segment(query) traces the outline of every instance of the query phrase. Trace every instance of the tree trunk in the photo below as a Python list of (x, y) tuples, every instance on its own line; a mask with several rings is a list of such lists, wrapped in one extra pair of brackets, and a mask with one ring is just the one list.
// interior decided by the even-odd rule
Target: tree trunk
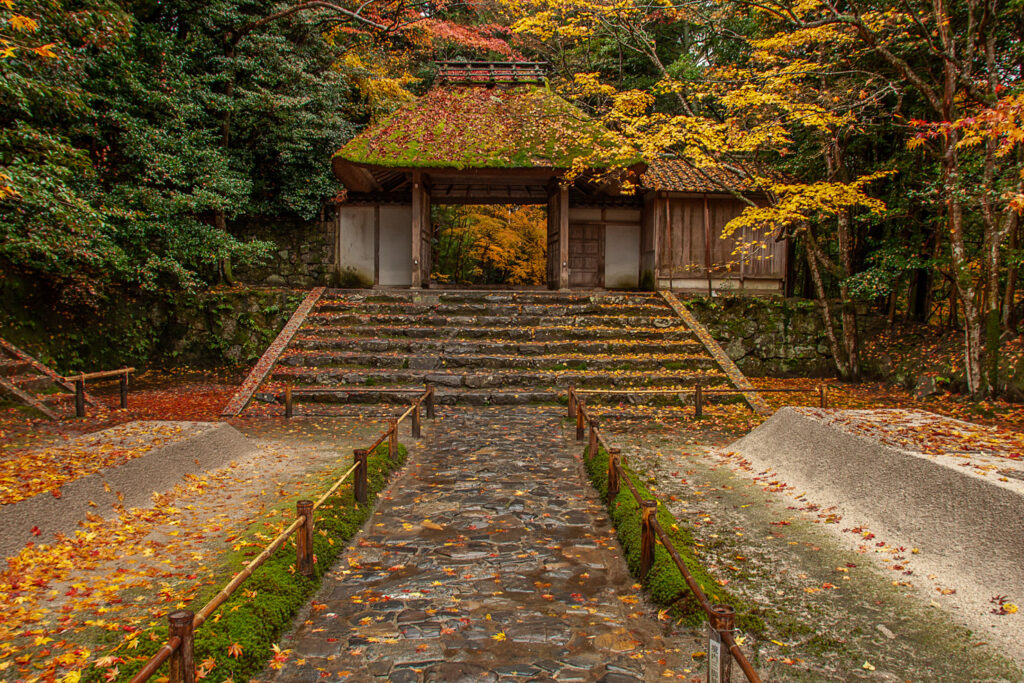
[(861, 377), (861, 372), (859, 360), (859, 350), (858, 329), (854, 304), (851, 300), (847, 280), (852, 274), (852, 242), (850, 230), (851, 219), (849, 213), (844, 210), (838, 218), (838, 232), (839, 252), (843, 275), (840, 285), (842, 320), (843, 343), (847, 373), (846, 379), (857, 382)]
[(821, 314), (826, 334), (836, 367), (843, 379), (849, 379), (850, 374), (845, 355), (838, 341), (835, 331), (831, 308), (824, 286), (817, 259), (817, 248), (808, 225), (805, 231), (806, 237), (804, 241), (807, 263), (815, 288), (818, 300), (820, 314)]

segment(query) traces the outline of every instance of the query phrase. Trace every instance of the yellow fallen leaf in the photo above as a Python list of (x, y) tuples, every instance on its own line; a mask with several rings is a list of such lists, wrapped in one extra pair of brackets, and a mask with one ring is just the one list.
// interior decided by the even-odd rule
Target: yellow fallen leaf
[(873, 671), (875, 670), (875, 666), (874, 666), (867, 661), (866, 660), (862, 666), (862, 668), (869, 671)]

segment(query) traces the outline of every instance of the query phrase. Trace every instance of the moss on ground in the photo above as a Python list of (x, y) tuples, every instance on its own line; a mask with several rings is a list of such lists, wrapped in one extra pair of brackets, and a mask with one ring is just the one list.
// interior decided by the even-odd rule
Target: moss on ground
[[(401, 467), (407, 456), (406, 448), (400, 444), (396, 458), (392, 461), (387, 444), (382, 444), (368, 458), (368, 502), (364, 504), (355, 503), (351, 479), (316, 511), (313, 551), (316, 559), (313, 577), (304, 577), (295, 570), (294, 536), (273, 554), (196, 632), (195, 659), (197, 665), (211, 657), (217, 664), (205, 677), (205, 681), (248, 680), (258, 674), (273, 656), (273, 646), (291, 626), (293, 618), (307, 602), (321, 583), (323, 577), (371, 513), (378, 493), (383, 490), (392, 472)], [(151, 631), (139, 634), (137, 647), (129, 651), (122, 646), (110, 654), (128, 660), (119, 664), (120, 673), (116, 680), (129, 680), (169, 637), (164, 625)], [(190, 608), (197, 612), (222, 586), (216, 586), (200, 594)], [(88, 668), (83, 681), (105, 681), (106, 668)], [(251, 559), (236, 555), (230, 563), (229, 576), (242, 568)], [(227, 649), (235, 644), (241, 647), (240, 655), (232, 656)], [(255, 524), (247, 536), (252, 537), (260, 530)]]
[[(689, 625), (698, 625), (707, 619), (705, 614), (667, 550), (660, 542), (656, 544), (654, 561), (647, 576), (640, 579), (641, 543), (641, 509), (628, 486), (622, 481), (618, 495), (607, 505), (631, 573), (640, 580), (654, 602), (669, 609), (672, 615)], [(728, 604), (736, 611), (737, 626), (747, 631), (760, 632), (764, 631), (764, 622), (746, 602), (726, 591), (704, 567), (696, 555), (694, 538), (689, 529), (679, 523), (671, 512), (663, 505), (659, 505), (657, 511), (658, 522), (674, 545), (688, 571), (702, 591), (713, 604)], [(608, 453), (604, 448), (599, 448), (596, 457), (590, 457), (588, 447), (583, 456), (591, 482), (603, 499), (607, 501), (608, 483), (607, 479)], [(634, 472), (627, 464), (623, 468), (643, 500), (657, 500), (644, 484), (645, 474)]]

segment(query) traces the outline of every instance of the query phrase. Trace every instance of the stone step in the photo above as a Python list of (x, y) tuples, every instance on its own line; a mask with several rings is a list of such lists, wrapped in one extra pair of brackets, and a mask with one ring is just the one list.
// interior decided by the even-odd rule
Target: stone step
[(646, 316), (669, 317), (675, 315), (671, 308), (663, 303), (638, 304), (632, 302), (620, 304), (587, 303), (571, 304), (463, 303), (399, 302), (375, 303), (335, 300), (319, 302), (314, 313), (340, 313), (370, 315), (423, 315), (508, 317), (519, 316), (561, 317), (570, 316), (607, 316), (611, 317), (634, 316)]
[(684, 321), (673, 314), (664, 316), (568, 316), (562, 317), (514, 314), (506, 316), (410, 315), (327, 313), (314, 312), (307, 319), (304, 329), (320, 325), (358, 325), (375, 324), (381, 326), (394, 326), (407, 325), (443, 327), (493, 327), (509, 325), (538, 328), (562, 326), (583, 327), (593, 326), (627, 328), (642, 327), (666, 328), (685, 327)]
[(459, 339), (429, 339), (402, 337), (382, 338), (370, 337), (338, 337), (296, 336), (289, 348), (298, 351), (314, 351), (337, 350), (353, 352), (404, 353), (417, 355), (460, 354), (516, 354), (528, 356), (571, 354), (579, 356), (596, 355), (656, 354), (695, 355), (703, 354), (703, 345), (694, 339), (670, 340), (617, 339), (600, 341), (581, 341), (577, 339), (554, 341), (531, 341)]
[(576, 304), (601, 301), (610, 304), (632, 302), (655, 302), (663, 304), (664, 300), (657, 293), (643, 292), (571, 292), (486, 290), (346, 290), (328, 289), (321, 298), (321, 302), (346, 301), (361, 301), (371, 303), (396, 303), (413, 301), (443, 303), (503, 303), (561, 305)]
[(601, 340), (611, 342), (623, 340), (660, 341), (689, 341), (697, 339), (687, 327), (677, 326), (665, 328), (645, 327), (628, 328), (600, 326), (581, 328), (570, 325), (543, 327), (452, 327), (409, 325), (307, 325), (299, 331), (302, 339), (332, 339), (340, 337), (357, 337), (369, 339), (408, 339), (421, 340), (432, 339), (455, 340), (516, 341), (564, 341), (568, 339), (579, 341)]
[(337, 351), (332, 353), (304, 352), (290, 352), (279, 360), (281, 366), (316, 368), (377, 368), (434, 370), (444, 368), (455, 369), (590, 370), (616, 371), (621, 370), (704, 370), (717, 368), (716, 362), (708, 355), (649, 354), (624, 356), (620, 355), (554, 355), (534, 356), (499, 354), (458, 353), (454, 355), (389, 353), (370, 353)]
[(466, 387), (475, 389), (534, 390), (538, 387), (620, 388), (627, 387), (689, 387), (699, 383), (706, 385), (725, 382), (725, 376), (718, 370), (601, 371), (573, 370), (547, 371), (499, 370), (482, 372), (466, 371), (442, 371), (419, 369), (365, 369), (294, 367), (277, 365), (272, 375), (272, 383), (290, 383), (296, 385), (330, 387), (340, 385), (363, 386), (415, 386), (430, 383), (439, 387), (452, 388)]
[[(474, 405), (565, 404), (568, 389), (557, 387), (540, 387), (514, 391), (479, 389), (437, 389), (434, 401), (440, 405)], [(341, 391), (312, 387), (306, 388), (297, 401), (296, 415), (315, 413), (317, 409), (303, 404), (382, 404), (409, 405), (410, 394), (399, 386), (383, 386), (370, 391), (363, 389), (346, 393), (343, 389), (352, 387), (339, 387)], [(585, 395), (589, 404), (663, 405), (693, 405), (693, 392), (691, 388), (685, 388), (679, 392), (653, 395), (631, 393), (628, 389), (612, 390), (607, 393)], [(275, 385), (266, 388), (259, 396), (259, 400), (283, 403), (283, 385)], [(735, 403), (743, 401), (738, 395), (712, 395), (704, 397), (707, 403)], [(729, 388), (724, 383), (715, 388)]]

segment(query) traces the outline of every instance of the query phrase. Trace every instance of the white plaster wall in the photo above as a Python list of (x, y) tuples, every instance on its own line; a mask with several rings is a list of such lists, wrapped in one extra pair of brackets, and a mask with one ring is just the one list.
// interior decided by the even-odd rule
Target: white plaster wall
[(380, 211), (380, 243), (379, 284), (386, 286), (410, 286), (412, 277), (412, 208), (408, 206), (381, 206)]
[(339, 244), (338, 262), (339, 270), (342, 274), (350, 271), (368, 283), (373, 283), (375, 267), (375, 209), (371, 207), (340, 207), (338, 216)]
[(611, 289), (629, 289), (638, 287), (639, 283), (640, 251), (640, 226), (636, 224), (607, 224), (605, 230), (605, 287)]

